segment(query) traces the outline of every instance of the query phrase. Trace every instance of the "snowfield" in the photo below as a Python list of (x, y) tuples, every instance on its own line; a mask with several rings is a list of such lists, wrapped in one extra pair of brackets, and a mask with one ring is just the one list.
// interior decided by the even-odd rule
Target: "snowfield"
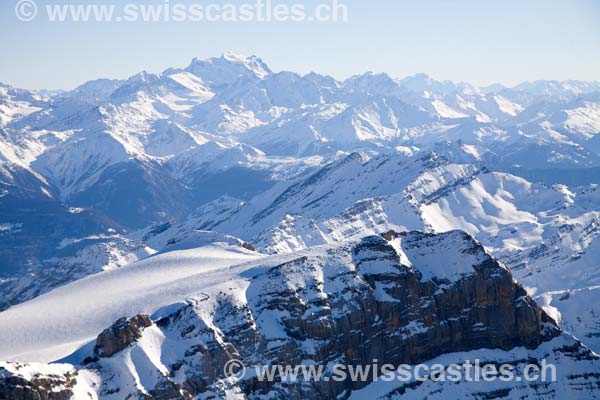
[(95, 338), (99, 332), (121, 317), (144, 313), (151, 314), (160, 307), (184, 300), (191, 295), (196, 295), (204, 287), (231, 280), (243, 267), (234, 270), (230, 267), (265, 257), (240, 247), (217, 241), (213, 244), (197, 248), (164, 253), (122, 268), (93, 275), (57, 289), (33, 300), (14, 307), (0, 314), (0, 359), (28, 362), (49, 362), (65, 357), (84, 344)]

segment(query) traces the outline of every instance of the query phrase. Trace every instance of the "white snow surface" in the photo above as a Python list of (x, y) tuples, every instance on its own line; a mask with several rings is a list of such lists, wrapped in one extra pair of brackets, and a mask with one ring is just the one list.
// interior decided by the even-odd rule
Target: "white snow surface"
[(25, 303), (15, 306), (0, 314), (0, 359), (48, 362), (66, 356), (82, 345), (95, 338), (98, 333), (122, 316), (130, 316), (139, 313), (151, 313), (162, 306), (186, 299), (189, 295), (198, 293), (201, 288), (214, 282), (224, 282), (236, 274), (227, 267), (258, 259), (261, 255), (224, 242), (216, 242), (212, 245), (161, 254), (119, 269), (108, 271), (82, 279)]
[[(197, 232), (195, 235), (154, 256), (118, 269), (107, 271), (81, 279), (0, 313), (0, 325), (4, 327), (0, 333), (0, 359), (9, 361), (32, 362), (49, 362), (66, 357), (85, 344), (91, 341), (105, 328), (121, 317), (143, 313), (151, 315), (165, 307), (198, 297), (214, 298), (219, 291), (230, 290), (245, 303), (262, 293), (244, 293), (252, 277), (263, 272), (269, 267), (280, 265), (288, 261), (305, 257), (315, 261), (316, 270), (298, 271), (291, 266), (286, 271), (284, 282), (265, 282), (269, 285), (280, 284), (289, 287), (306, 285), (309, 279), (323, 279), (322, 274), (336, 274), (353, 267), (353, 261), (346, 254), (347, 243), (314, 247), (292, 253), (268, 256), (240, 247), (240, 240), (213, 232)], [(401, 261), (407, 266), (420, 271), (425, 281), (434, 277), (445, 278), (454, 281), (467, 274), (474, 273), (473, 268), (489, 256), (479, 249), (473, 254), (467, 250), (476, 243), (462, 232), (452, 232), (438, 236), (428, 236), (412, 231), (395, 248)], [(277, 322), (258, 320), (262, 333), (268, 336), (280, 335)], [(360, 267), (363, 274), (368, 268), (380, 273), (387, 267), (386, 260), (363, 262)], [(443, 260), (433, 256), (438, 249), (443, 253)], [(148, 346), (161, 338), (148, 338)], [(211, 306), (205, 305), (207, 313)]]

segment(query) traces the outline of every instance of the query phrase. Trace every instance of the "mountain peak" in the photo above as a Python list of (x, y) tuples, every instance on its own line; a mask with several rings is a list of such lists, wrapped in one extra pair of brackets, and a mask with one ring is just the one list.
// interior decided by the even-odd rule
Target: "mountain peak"
[[(225, 60), (233, 62), (244, 63), (249, 57), (246, 56), (232, 51), (227, 51), (223, 53), (222, 52), (221, 58)], [(255, 56), (250, 56), (253, 57), (257, 57)]]
[(445, 81), (438, 81), (432, 78), (428, 75), (424, 73), (419, 73), (407, 77), (399, 81), (400, 85), (412, 91), (418, 92), (431, 91), (439, 92), (443, 94), (447, 94), (456, 90), (456, 85), (452, 82), (447, 80)]
[(193, 58), (190, 64), (184, 70), (193, 74), (200, 78), (206, 83), (214, 87), (231, 84), (240, 78), (263, 79), (272, 73), (271, 69), (262, 60), (256, 56), (245, 56), (230, 52), (226, 52), (217, 58), (201, 59), (197, 57)]
[(427, 81), (433, 81), (433, 80), (428, 74), (421, 72), (408, 77), (409, 78), (413, 78), (422, 80)]
[(343, 85), (347, 88), (357, 91), (369, 93), (378, 93), (389, 94), (393, 92), (397, 89), (398, 83), (386, 73), (375, 73), (371, 71), (362, 74), (353, 76), (344, 81)]

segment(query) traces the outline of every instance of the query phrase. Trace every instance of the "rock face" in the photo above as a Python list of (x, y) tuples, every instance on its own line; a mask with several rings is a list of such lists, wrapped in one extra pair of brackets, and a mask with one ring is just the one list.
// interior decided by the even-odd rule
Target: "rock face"
[(3, 365), (0, 364), (0, 399), (15, 400), (70, 400), (74, 394), (72, 390), (76, 382), (77, 371), (73, 368), (57, 368), (57, 370), (51, 373), (37, 372), (30, 374), (31, 367), (22, 364), (14, 363)]
[[(314, 382), (263, 382), (251, 373), (237, 381), (224, 378), (223, 368), (230, 359), (239, 359), (248, 367), (259, 365), (299, 365), (307, 362), (319, 364), (371, 365), (375, 359), (380, 365), (416, 364), (442, 356), (481, 353), (507, 359), (516, 364), (550, 358), (563, 366), (557, 383), (534, 382), (495, 388), (488, 394), (483, 387), (476, 388), (481, 398), (491, 398), (496, 390), (545, 398), (562, 398), (580, 395), (600, 386), (600, 379), (594, 371), (600, 367), (599, 358), (571, 337), (560, 332), (556, 325), (513, 279), (509, 270), (488, 254), (478, 242), (464, 232), (454, 231), (438, 235), (415, 232), (402, 233), (392, 232), (338, 245), (313, 248), (285, 259), (274, 257), (262, 259), (241, 272), (238, 278), (207, 287), (186, 303), (159, 310), (150, 318), (142, 315), (118, 321), (98, 336), (93, 352), (97, 358), (90, 358), (80, 367), (99, 376), (98, 396), (102, 399), (145, 398), (162, 399), (223, 398), (252, 399), (344, 399), (377, 383), (325, 380)], [(454, 382), (431, 388), (423, 383), (419, 396), (440, 395), (451, 396)], [(391, 397), (401, 397), (417, 387), (403, 388), (399, 385), (390, 389)], [(476, 390), (466, 387), (459, 395), (465, 397)]]
[(153, 323), (147, 315), (137, 315), (129, 319), (124, 317), (116, 321), (113, 325), (102, 332), (96, 340), (96, 344), (94, 348), (94, 352), (97, 356), (104, 357), (109, 357), (129, 346), (141, 337), (141, 330), (149, 326)]
[[(310, 257), (303, 257), (271, 269), (249, 286), (249, 312), (254, 321), (247, 319), (248, 333), (232, 343), (243, 358), (250, 357), (249, 363), (268, 364), (268, 360), (282, 360), (295, 366), (307, 358), (323, 364), (336, 359), (347, 365), (370, 365), (374, 359), (394, 365), (419, 363), (441, 354), (483, 348), (509, 349), (520, 346), (533, 348), (559, 333), (554, 323), (526, 294), (522, 287), (513, 282), (510, 272), (485, 253), (482, 247), (464, 233), (458, 232), (438, 236), (412, 232), (393, 243), (376, 236), (368, 237), (357, 243), (330, 251), (326, 262)], [(300, 384), (296, 387), (298, 398), (335, 398), (345, 391), (359, 388), (367, 383), (346, 382), (341, 385), (328, 382), (309, 387)], [(429, 254), (439, 253), (439, 276), (424, 278), (428, 271), (419, 271), (416, 260)], [(264, 338), (274, 317), (287, 338)], [(454, 274), (456, 259), (442, 257), (447, 250), (459, 256), (459, 266), (471, 269), (462, 276)], [(408, 253), (413, 265), (404, 264), (399, 253)], [(257, 388), (258, 382), (247, 382), (246, 390), (251, 393)], [(262, 348), (265, 352), (252, 352), (252, 348)], [(438, 267), (432, 264), (423, 267)]]

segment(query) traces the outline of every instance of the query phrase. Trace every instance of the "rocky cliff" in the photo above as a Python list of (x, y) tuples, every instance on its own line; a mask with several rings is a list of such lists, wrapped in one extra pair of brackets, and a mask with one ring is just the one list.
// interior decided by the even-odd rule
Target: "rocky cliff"
[[(418, 232), (392, 232), (338, 245), (313, 248), (278, 263), (263, 259), (246, 268), (232, 281), (215, 283), (185, 302), (158, 310), (152, 316), (140, 315), (120, 320), (99, 335), (97, 339), (64, 361), (96, 377), (97, 384), (90, 398), (113, 399), (139, 398), (168, 399), (216, 398), (329, 399), (347, 398), (375, 385), (369, 380), (358, 382), (325, 380), (306, 382), (261, 381), (251, 373), (238, 380), (224, 377), (223, 367), (230, 359), (239, 359), (247, 366), (279, 364), (368, 365), (374, 362), (396, 365), (421, 363), (448, 354), (458, 356), (483, 349), (495, 349), (493, 354), (517, 365), (549, 358), (559, 366), (558, 382), (545, 383), (504, 383), (505, 387), (480, 390), (480, 398), (493, 398), (495, 391), (505, 397), (523, 390), (537, 398), (560, 398), (564, 395), (591, 397), (589, 389), (600, 387), (600, 377), (595, 371), (600, 365), (598, 357), (573, 338), (561, 332), (556, 325), (513, 279), (509, 270), (487, 253), (480, 244), (464, 232), (455, 231), (437, 235)], [(410, 396), (411, 391), (428, 387), (426, 383), (404, 387), (398, 384), (387, 392), (388, 397)], [(458, 387), (453, 382), (430, 390), (438, 395)], [(474, 389), (465, 384), (460, 395), (474, 395)], [(12, 384), (6, 376), (0, 385), (0, 393)], [(20, 373), (7, 363), (13, 382)], [(516, 350), (528, 355), (516, 358)]]

